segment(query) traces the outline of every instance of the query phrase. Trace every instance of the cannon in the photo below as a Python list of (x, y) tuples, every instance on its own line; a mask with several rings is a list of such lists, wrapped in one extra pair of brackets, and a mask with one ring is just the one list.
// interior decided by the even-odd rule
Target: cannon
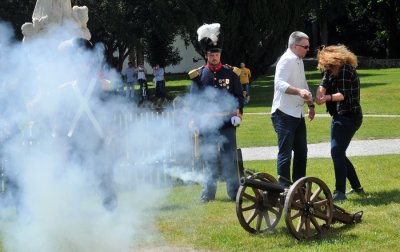
[(332, 195), (327, 185), (321, 180), (315, 177), (305, 177), (298, 180), (288, 188), (281, 186), (272, 175), (265, 173), (256, 173), (239, 167), (239, 170), (243, 170), (248, 176), (242, 176), (240, 180), (240, 185), (236, 198), (236, 213), (240, 224), (248, 233), (264, 233), (274, 229), (283, 214), (285, 219), (286, 225), (290, 233), (298, 240), (307, 240), (320, 238), (334, 223), (353, 224), (360, 222), (363, 214), (362, 211), (351, 214), (333, 203)]

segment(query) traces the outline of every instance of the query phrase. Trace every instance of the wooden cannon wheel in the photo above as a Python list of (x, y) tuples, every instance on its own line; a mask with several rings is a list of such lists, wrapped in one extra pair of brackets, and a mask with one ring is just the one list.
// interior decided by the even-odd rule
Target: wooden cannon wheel
[[(251, 233), (258, 233), (272, 230), (278, 223), (282, 214), (283, 206), (279, 200), (279, 193), (274, 195), (266, 191), (242, 185), (238, 191), (236, 199), (236, 213), (241, 226), (247, 231)], [(272, 175), (265, 173), (258, 173), (248, 177), (248, 178), (265, 182), (277, 183), (276, 179)]]
[(320, 179), (313, 177), (305, 177), (295, 182), (290, 188), (285, 200), (284, 211), (286, 224), (291, 234), (298, 240), (305, 240), (317, 238), (330, 227), (332, 220), (334, 207), (331, 192), (325, 183)]

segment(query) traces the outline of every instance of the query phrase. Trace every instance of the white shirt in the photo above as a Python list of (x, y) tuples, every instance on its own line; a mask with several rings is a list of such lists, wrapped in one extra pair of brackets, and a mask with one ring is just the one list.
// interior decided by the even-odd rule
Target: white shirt
[(146, 80), (146, 71), (147, 73), (146, 69), (139, 67), (138, 67), (137, 71), (137, 75), (138, 77), (136, 78)]
[(285, 92), (289, 86), (297, 87), (297, 88), (310, 90), (309, 89), (305, 76), (303, 60), (300, 58), (289, 49), (282, 55), (277, 64), (275, 73), (274, 86), (274, 95), (271, 112), (274, 113), (278, 109), (285, 113), (289, 115), (297, 118), (304, 117), (304, 110), (303, 108), (305, 101), (304, 99), (297, 95), (286, 94)]

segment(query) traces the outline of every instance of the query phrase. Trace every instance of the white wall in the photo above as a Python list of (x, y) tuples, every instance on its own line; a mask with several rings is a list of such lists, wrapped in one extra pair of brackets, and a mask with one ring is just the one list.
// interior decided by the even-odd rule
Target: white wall
[[(178, 65), (174, 66), (169, 66), (165, 68), (165, 72), (168, 73), (186, 73), (195, 68), (197, 68), (201, 66), (205, 63), (202, 57), (195, 50), (192, 44), (191, 44), (186, 47), (183, 39), (179, 36), (177, 36), (173, 45), (174, 47), (179, 49), (180, 55), (182, 59)], [(146, 60), (145, 62), (145, 67), (147, 70), (149, 75), (152, 73), (152, 68)], [(123, 65), (123, 69), (122, 72), (123, 74), (127, 66), (128, 59), (126, 59)], [(193, 62), (193, 58), (200, 60), (197, 62)]]
[[(166, 67), (165, 72), (174, 73), (183, 73), (199, 67), (205, 63), (203, 59), (203, 57), (196, 52), (192, 44), (190, 44), (187, 48), (185, 45), (183, 39), (179, 36), (177, 36), (173, 45), (174, 47), (179, 49), (180, 55), (182, 58), (181, 62), (178, 65), (174, 66), (170, 66)], [(200, 59), (197, 63), (193, 62), (193, 58), (198, 59)]]

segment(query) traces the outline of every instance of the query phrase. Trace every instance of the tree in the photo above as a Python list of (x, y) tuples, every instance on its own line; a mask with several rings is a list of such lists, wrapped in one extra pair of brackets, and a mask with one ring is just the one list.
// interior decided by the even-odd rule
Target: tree
[(377, 10), (376, 14), (377, 18), (375, 21), (380, 29), (377, 34), (377, 39), (379, 39), (379, 34), (385, 40), (387, 56), (389, 58), (400, 58), (400, 47), (399, 43), (400, 37), (400, 2), (397, 0), (370, 0), (369, 2), (370, 10)]
[(0, 6), (0, 20), (11, 23), (11, 24), (14, 29), (16, 38), (18, 39), (22, 39), (21, 26), (26, 22), (32, 22), (32, 16), (36, 1), (37, 0), (3, 0)]
[(313, 38), (312, 43), (333, 44), (341, 43), (346, 45), (358, 55), (377, 57), (400, 58), (400, 46), (398, 42), (400, 38), (400, 2), (395, 0), (338, 0), (334, 1), (330, 0), (314, 0), (309, 20), (311, 21), (313, 29)]
[(158, 64), (162, 67), (170, 65), (177, 65), (181, 60), (178, 49), (173, 47), (173, 43), (179, 31), (180, 19), (179, 11), (176, 7), (175, 1), (154, 0), (146, 2), (148, 3), (146, 10), (148, 10), (148, 14), (144, 24), (145, 33), (143, 43), (144, 41), (144, 52), (149, 63), (152, 65)]
[(278, 56), (283, 53), (287, 45), (287, 41), (289, 36), (292, 31), (303, 29), (305, 23), (303, 13), (307, 13), (310, 5), (307, 0), (300, 0), (296, 1), (284, 0), (279, 1), (273, 0), (227, 0), (199, 1), (194, 0), (192, 1), (186, 1), (186, 6), (192, 14), (188, 19), (186, 30), (190, 35), (190, 39), (197, 50), (201, 54), (197, 41), (197, 37), (196, 30), (201, 24), (219, 22), (223, 30), (224, 36), (223, 54), (222, 58), (225, 63), (236, 65), (243, 61), (252, 69), (255, 75), (266, 72), (268, 66), (275, 62)]

